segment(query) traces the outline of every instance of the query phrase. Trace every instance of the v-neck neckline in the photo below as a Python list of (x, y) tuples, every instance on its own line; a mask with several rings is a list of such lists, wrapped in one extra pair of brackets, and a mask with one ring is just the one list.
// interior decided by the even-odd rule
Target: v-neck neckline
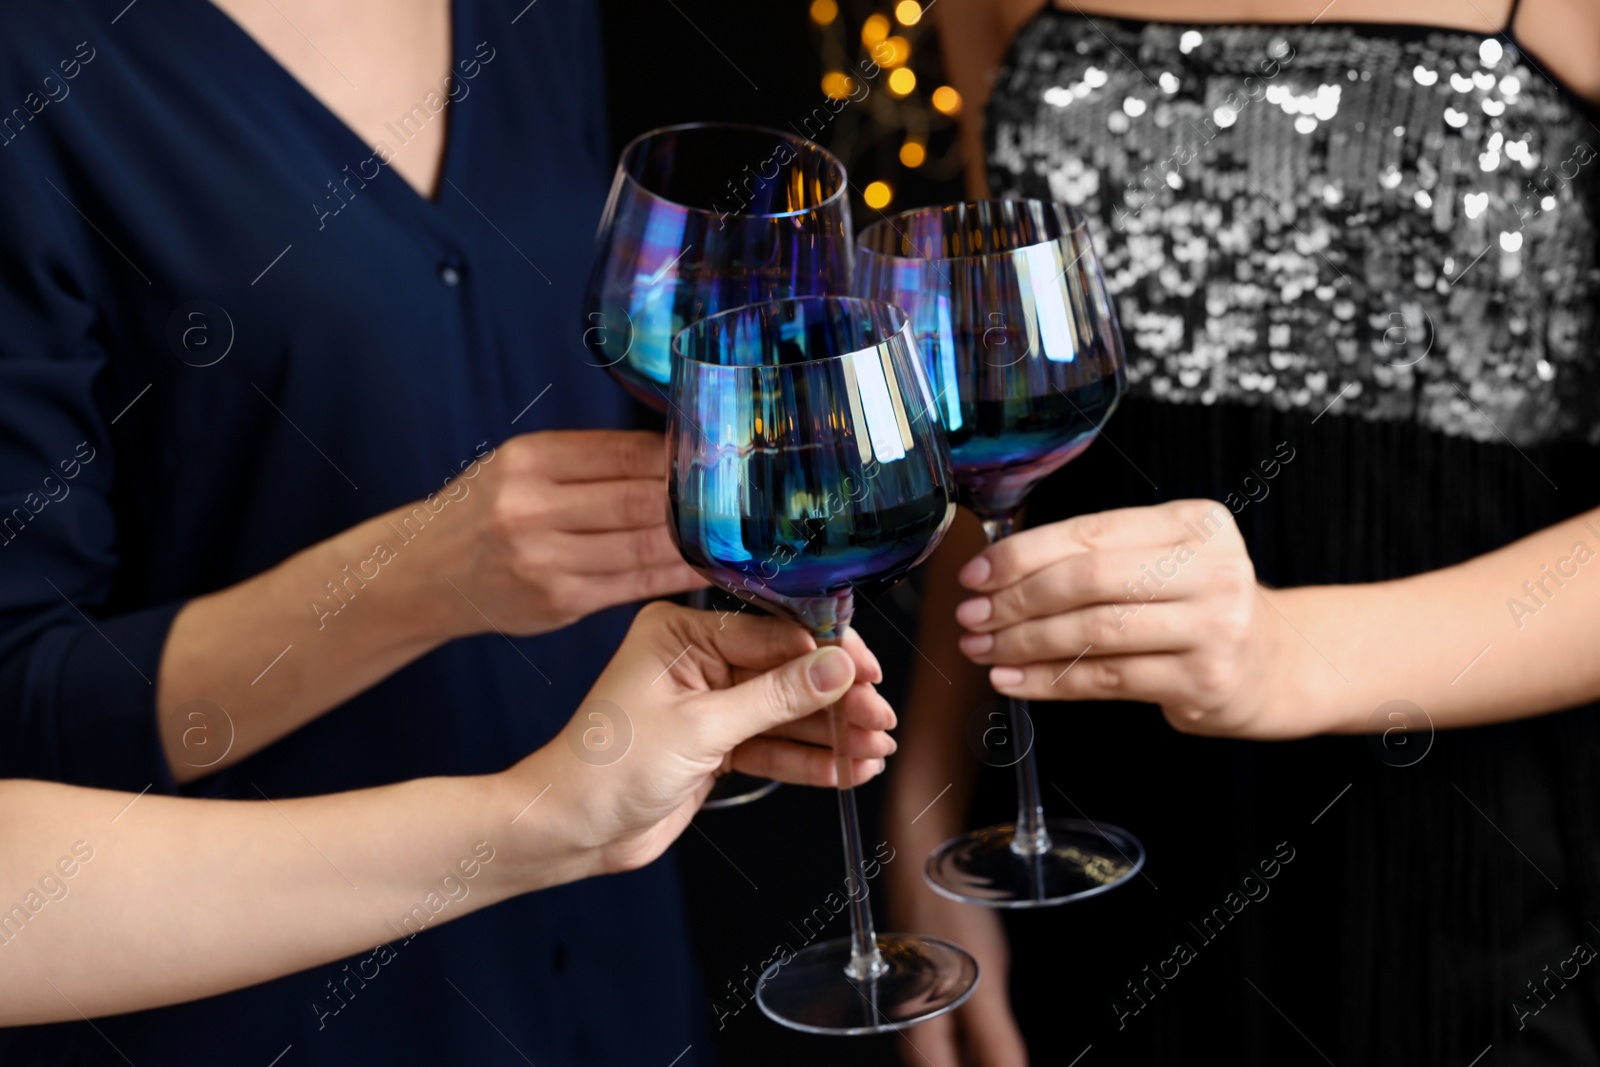
[[(191, 0), (196, 6), (207, 11), (202, 17), (216, 19), (215, 30), (219, 37), (232, 37), (243, 53), (266, 72), (266, 76), (283, 82), (287, 92), (327, 130), (334, 140), (342, 140), (361, 153), (347, 162), (354, 165), (365, 159), (379, 159), (378, 151), (224, 9), (211, 0)], [(438, 115), (446, 124), (436, 183), (432, 196), (428, 196), (397, 172), (388, 176), (402, 187), (407, 198), (429, 211), (441, 210), (446, 186), (455, 186), (451, 176), (459, 170), (459, 157), (464, 142), (461, 112), (445, 92), (446, 104)], [(450, 62), (446, 77), (458, 79), (466, 40), (470, 33), (467, 10), (471, 0), (449, 0)], [(380, 170), (389, 170), (389, 164), (382, 164)]]

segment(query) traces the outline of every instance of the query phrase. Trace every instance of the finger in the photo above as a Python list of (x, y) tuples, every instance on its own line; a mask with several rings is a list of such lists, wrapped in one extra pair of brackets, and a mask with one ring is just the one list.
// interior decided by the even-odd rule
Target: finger
[(578, 430), (574, 431), (546, 431), (530, 437), (529, 462), (533, 472), (551, 481), (566, 483), (638, 479), (663, 480), (666, 472), (666, 449), (664, 435), (645, 431)]
[(664, 525), (668, 521), (669, 509), (664, 480), (653, 478), (532, 486), (526, 492), (543, 494), (539, 502), (538, 522), (544, 528), (579, 533), (613, 530), (627, 530)]
[(829, 646), (792, 660), (740, 685), (706, 694), (703, 705), (706, 717), (718, 726), (729, 748), (784, 723), (791, 722), (823, 709), (840, 699), (855, 681), (855, 664), (845, 650)]
[(1240, 556), (1212, 559), (1199, 556), (1203, 549), (1177, 541), (1167, 547), (1120, 550), (1099, 550), (1070, 556), (991, 593), (970, 598), (957, 606), (956, 620), (972, 632), (991, 632), (1027, 619), (1046, 617), (1097, 604), (1122, 604), (1130, 608), (1152, 601), (1173, 601), (1198, 595), (1216, 575), (1220, 565), (1235, 565)]
[[(759, 612), (747, 612), (740, 609), (699, 611), (674, 607), (674, 632), (679, 648), (691, 646), (720, 660), (731, 669), (733, 684), (742, 685), (759, 678), (766, 672), (815, 650), (817, 644), (808, 632), (795, 624)], [(676, 656), (677, 648), (667, 654)]]
[[(800, 720), (775, 727), (762, 736), (770, 738), (785, 739), (823, 748), (831, 748), (833, 744), (833, 727), (827, 711), (819, 712)], [(886, 758), (896, 752), (897, 744), (886, 732), (866, 729), (847, 724), (845, 749), (852, 759), (873, 759)]]
[(958, 579), (965, 587), (984, 592), (1001, 588), (1069, 556), (1101, 549), (1159, 545), (1184, 541), (1207, 542), (1220, 534), (1238, 537), (1230, 513), (1218, 502), (1206, 500), (1182, 500), (1151, 507), (1130, 508), (1089, 514), (1021, 532), (997, 542), (969, 561), (958, 574)]
[(957, 1031), (954, 1016), (948, 1014), (906, 1029), (900, 1033), (898, 1043), (901, 1060), (908, 1067), (962, 1067)]
[(533, 566), (548, 566), (572, 574), (613, 574), (681, 563), (682, 558), (665, 525), (659, 524), (653, 527), (583, 534), (560, 532), (550, 533), (539, 539), (536, 549), (527, 550), (526, 561)]
[[(897, 716), (889, 703), (875, 687), (858, 681), (837, 704), (850, 724), (872, 731), (886, 731), (895, 729), (898, 724)], [(760, 672), (737, 667), (733, 673), (733, 684), (739, 684), (757, 676)], [(814, 713), (821, 716), (824, 712)]]
[(582, 576), (579, 600), (583, 608), (583, 616), (614, 606), (675, 595), (706, 586), (707, 582), (685, 564), (680, 562), (615, 574)]
[(1178, 702), (1197, 688), (1196, 678), (1180, 656), (1167, 654), (1104, 656), (1086, 655), (1074, 661), (1029, 664), (1025, 666), (996, 666), (989, 671), (990, 684), (1002, 695), (1021, 699), (1042, 700), (1122, 700), (1155, 703)]
[[(850, 653), (857, 667), (857, 684), (875, 685), (881, 683), (883, 676), (881, 666), (876, 657), (853, 631), (847, 631), (841, 646)], [(758, 673), (741, 668), (735, 671), (735, 682), (743, 682)], [(748, 606), (741, 604), (733, 609), (733, 613), (741, 613)], [(888, 726), (874, 728), (893, 729), (892, 721)]]
[(858, 681), (875, 684), (884, 680), (880, 662), (855, 629), (851, 628), (845, 631), (840, 645), (849, 652), (857, 665)]
[(990, 633), (964, 634), (959, 641), (961, 651), (975, 663), (1020, 665), (1060, 660), (1071, 660), (1091, 649), (1095, 655), (1186, 651), (1197, 646), (1208, 629), (1207, 611), (1194, 601), (1170, 603), (1120, 603), (1096, 605), (1038, 619), (1027, 620)]
[[(748, 740), (733, 749), (732, 765), (734, 770), (757, 777), (770, 778), (790, 784), (823, 787), (837, 787), (836, 761), (831, 750), (765, 736)], [(852, 785), (861, 785), (883, 772), (885, 764), (882, 758), (851, 760)]]

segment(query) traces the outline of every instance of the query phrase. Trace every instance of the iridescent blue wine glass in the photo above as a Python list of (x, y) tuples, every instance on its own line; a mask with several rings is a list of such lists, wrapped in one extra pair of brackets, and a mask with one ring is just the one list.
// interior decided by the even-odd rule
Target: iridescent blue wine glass
[[(851, 226), (845, 169), (835, 156), (805, 138), (749, 125), (705, 123), (669, 127), (642, 134), (623, 149), (600, 225), (585, 310), (583, 339), (597, 365), (604, 367), (640, 401), (662, 413), (667, 412), (672, 338), (690, 322), (729, 308), (787, 296), (850, 292)], [(736, 773), (723, 776), (703, 808), (728, 808), (768, 795), (779, 783)], [(711, 603), (704, 590), (691, 594), (691, 605), (705, 610)]]
[(597, 365), (604, 367), (641, 402), (665, 414), (673, 337), (691, 322), (734, 307), (792, 296), (850, 293), (851, 277), (851, 225), (846, 172), (841, 162), (824, 148), (796, 135), (742, 124), (704, 123), (669, 127), (645, 133), (623, 148), (598, 233), (585, 310), (584, 340)]
[[(668, 430), (670, 526), (684, 559), (715, 585), (809, 629), (819, 644), (839, 643), (850, 623), (856, 594), (888, 588), (934, 550), (953, 517), (955, 491), (946, 443), (930, 408), (932, 394), (902, 312), (890, 305), (844, 297), (809, 297), (760, 304), (712, 316), (688, 327), (676, 340)], [(761, 976), (756, 999), (767, 1016), (792, 1028), (816, 1033), (863, 1034), (899, 1029), (950, 1011), (966, 999), (978, 979), (977, 964), (966, 950), (940, 939), (875, 932), (868, 902), (859, 827), (843, 717), (831, 709), (851, 936), (807, 946), (771, 965)]]
[[(1011, 533), (1018, 512), (1032, 487), (1092, 444), (1119, 401), (1126, 378), (1122, 337), (1084, 217), (1065, 204), (1034, 200), (991, 200), (909, 211), (873, 224), (859, 236), (857, 293), (900, 306), (908, 314), (948, 437), (961, 503), (977, 514), (991, 543)], [(1016, 822), (963, 833), (934, 851), (924, 871), (935, 890), (959, 900), (1005, 909), (1054, 905), (1108, 891), (1136, 874), (1145, 860), (1143, 844), (1125, 830), (1100, 822), (1044, 817), (1027, 701), (1009, 701), (1008, 741), (1022, 752), (1014, 758), (1020, 800)]]

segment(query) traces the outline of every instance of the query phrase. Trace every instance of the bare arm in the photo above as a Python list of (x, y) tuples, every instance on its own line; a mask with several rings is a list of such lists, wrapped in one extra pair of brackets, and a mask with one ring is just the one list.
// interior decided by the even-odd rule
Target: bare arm
[[(148, 1008), (227, 991), (370, 949), (379, 963), (412, 935), (517, 894), (594, 875), (637, 868), (655, 859), (686, 826), (730, 752), (760, 736), (827, 737), (825, 706), (842, 699), (858, 783), (879, 773), (894, 715), (867, 682), (878, 676), (876, 663), (856, 639), (845, 650), (819, 649), (804, 631), (773, 619), (717, 615), (657, 604), (643, 610), (623, 645), (562, 735), (506, 772), (482, 777), (429, 779), (325, 797), (251, 801), (219, 801), (119, 793), (32, 781), (0, 782), (0, 1026), (45, 1022)], [(586, 758), (598, 711), (632, 716), (633, 742), (624, 759)], [(836, 783), (830, 749), (794, 744), (798, 780), (824, 786)]]
[[(988, 100), (994, 77), (1014, 27), (1016, 3), (991, 0), (941, 0), (936, 9), (939, 28), (944, 70), (951, 84), (961, 96), (963, 105), (959, 121), (959, 136), (969, 196), (980, 199), (989, 195), (986, 173), (983, 133), (983, 112)], [(1026, 7), (1038, 8), (1038, 0), (1027, 0)]]
[[(421, 501), (377, 517), (298, 553), (265, 573), (187, 604), (175, 619), (163, 651), (157, 685), (158, 718), (164, 749), (178, 782), (192, 780), (245, 757), (364, 690), (418, 657), (453, 638), (497, 629), (516, 636), (547, 632), (609, 606), (678, 592), (704, 584), (680, 559), (667, 534), (663, 439), (648, 433), (591, 431), (529, 434), (480, 451), (448, 485)], [(233, 746), (220, 761), (185, 744), (214, 742), (213, 708), (224, 708), (233, 729)]]

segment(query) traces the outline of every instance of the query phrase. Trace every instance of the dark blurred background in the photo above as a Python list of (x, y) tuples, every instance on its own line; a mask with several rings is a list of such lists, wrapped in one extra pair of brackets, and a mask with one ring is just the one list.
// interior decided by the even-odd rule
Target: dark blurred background
[[(792, 0), (755, 4), (715, 0), (603, 0), (613, 149), (654, 127), (698, 120), (745, 121), (814, 137), (842, 158), (851, 177), (853, 217), (858, 230), (885, 213), (961, 197), (959, 161), (953, 157), (955, 98), (942, 82), (935, 30), (913, 5)], [(831, 791), (785, 788), (749, 806), (700, 814), (678, 844), (707, 998), (706, 1015), (726, 1065), (849, 1065), (898, 1063), (893, 1039), (811, 1037), (780, 1027), (727, 991), (758, 971), (780, 941), (799, 942), (793, 928), (842, 886), (844, 871), (835, 798)], [(872, 604), (859, 604), (855, 625), (885, 664), (885, 692), (898, 710), (912, 659), (918, 594), (907, 584)], [(860, 792), (867, 854), (880, 842), (881, 784), (875, 781)], [(834, 113), (824, 105), (828, 93), (857, 97)], [(848, 918), (841, 912), (822, 936), (845, 936)], [(859, 62), (881, 59), (878, 77), (866, 79)], [(881, 878), (871, 891), (882, 924)], [(866, 86), (842, 82), (848, 71)], [(921, 863), (920, 857), (900, 856), (897, 861)]]

